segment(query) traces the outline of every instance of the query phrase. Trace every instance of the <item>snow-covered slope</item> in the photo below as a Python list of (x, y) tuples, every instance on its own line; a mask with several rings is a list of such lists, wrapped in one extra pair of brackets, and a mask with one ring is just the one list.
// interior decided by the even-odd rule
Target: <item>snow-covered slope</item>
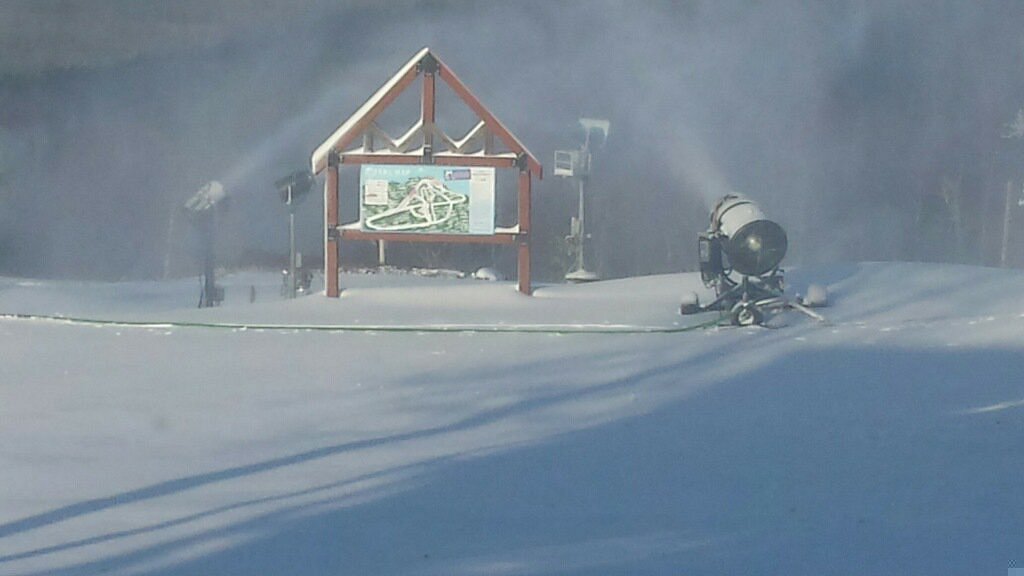
[(0, 312), (148, 321), (397, 326), (488, 325), (589, 325), (596, 333), (526, 333), (263, 330), (77, 324), (8, 318), (0, 321), (0, 574), (1003, 574), (1010, 566), (1024, 566), (1024, 376), (1024, 274), (1014, 271), (917, 264), (872, 263), (796, 269), (788, 277), (795, 292), (816, 281), (830, 286), (829, 325), (789, 315), (785, 329), (724, 328), (675, 333), (599, 333), (606, 326), (675, 327), (679, 297), (698, 283), (692, 275), (655, 276), (576, 286), (541, 286), (533, 299), (517, 295), (510, 284), (400, 277), (347, 276), (344, 298), (279, 301), (275, 278), (252, 273), (228, 278), (228, 305), (218, 310), (194, 310), (197, 283), (80, 284), (0, 280)]

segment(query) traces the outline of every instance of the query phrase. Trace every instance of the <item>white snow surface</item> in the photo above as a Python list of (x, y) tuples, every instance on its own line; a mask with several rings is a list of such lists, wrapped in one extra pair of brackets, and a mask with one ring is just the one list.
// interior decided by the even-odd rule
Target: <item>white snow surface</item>
[[(789, 312), (777, 328), (718, 328), (658, 334), (432, 332), (443, 326), (677, 327), (694, 321), (676, 314), (681, 295), (702, 288), (692, 273), (541, 287), (532, 298), (515, 293), (512, 283), (399, 276), (345, 275), (343, 297), (279, 300), (277, 276), (252, 272), (226, 277), (227, 303), (220, 309), (196, 310), (197, 281), (101, 284), (0, 279), (0, 313), (152, 322), (149, 326), (99, 325), (5, 317), (0, 324), (0, 574), (307, 574), (311, 575), (642, 574), (1003, 574), (1024, 561), (1024, 272), (973, 267), (896, 263), (863, 263), (793, 269), (787, 277), (795, 293), (816, 282), (830, 288), (826, 325)], [(376, 331), (210, 328), (159, 323), (196, 322), (383, 327)], [(391, 332), (385, 326), (423, 327), (423, 331)]]

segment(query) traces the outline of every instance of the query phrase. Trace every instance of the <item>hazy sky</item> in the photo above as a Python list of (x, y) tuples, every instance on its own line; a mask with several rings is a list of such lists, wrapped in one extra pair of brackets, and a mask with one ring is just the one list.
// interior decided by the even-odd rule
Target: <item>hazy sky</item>
[[(752, 196), (789, 231), (792, 262), (844, 259), (912, 259), (921, 256), (921, 213), (946, 181), (958, 183), (975, 260), (990, 246), (1005, 184), (1022, 145), (999, 138), (1001, 128), (1024, 102), (1024, 12), (1016, 2), (576, 1), (471, 2), (273, 2), (269, 1), (149, 2), (97, 1), (4, 2), (0, 12), (0, 273), (105, 277), (159, 275), (169, 246), (175, 259), (188, 262), (188, 226), (167, 230), (173, 210), (208, 180), (224, 180), (233, 201), (221, 229), (220, 249), (226, 260), (258, 262), (283, 256), (286, 246), (285, 215), (272, 181), (307, 164), (310, 152), (420, 47), (430, 46), (550, 169), (553, 150), (578, 145), (577, 117), (607, 117), (613, 126), (606, 147), (595, 156), (590, 228), (595, 232), (595, 262), (608, 276), (679, 270), (694, 265), (696, 235), (706, 223), (706, 204), (730, 189)], [(539, 269), (553, 269), (574, 203), (570, 183), (549, 176), (534, 190)], [(301, 207), (302, 245), (319, 257), (321, 205), (315, 197)], [(397, 127), (413, 121), (416, 112), (399, 108), (386, 119)], [(459, 265), (475, 265), (484, 254), (457, 257)], [(965, 255), (943, 249), (938, 257), (964, 260)], [(466, 116), (441, 109), (458, 126)]]

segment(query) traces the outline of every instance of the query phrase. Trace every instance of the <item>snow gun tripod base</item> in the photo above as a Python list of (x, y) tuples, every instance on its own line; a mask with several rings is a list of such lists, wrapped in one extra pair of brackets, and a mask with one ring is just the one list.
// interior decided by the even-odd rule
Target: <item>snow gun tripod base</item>
[(724, 276), (725, 281), (732, 285), (716, 291), (717, 297), (708, 305), (701, 305), (696, 294), (692, 293), (683, 299), (680, 308), (680, 314), (688, 315), (711, 311), (718, 311), (728, 318), (732, 325), (741, 326), (762, 325), (772, 316), (786, 310), (795, 310), (820, 322), (827, 321), (824, 317), (816, 312), (812, 308), (825, 306), (824, 288), (812, 285), (807, 297), (792, 299), (785, 295), (782, 288), (782, 271), (777, 271), (769, 278), (753, 278), (744, 276), (738, 283)]
[(785, 295), (783, 271), (776, 266), (758, 275), (739, 274), (739, 280), (734, 279), (734, 270), (727, 265), (723, 244), (728, 239), (712, 231), (699, 237), (700, 272), (704, 285), (715, 290), (716, 297), (711, 303), (702, 306), (697, 295), (693, 292), (683, 299), (679, 313), (686, 315), (717, 310), (728, 318), (731, 324), (740, 326), (763, 325), (767, 318), (785, 310), (794, 309), (820, 322), (826, 319), (810, 308), (827, 305), (827, 293), (823, 286), (810, 285), (807, 297), (792, 300)]

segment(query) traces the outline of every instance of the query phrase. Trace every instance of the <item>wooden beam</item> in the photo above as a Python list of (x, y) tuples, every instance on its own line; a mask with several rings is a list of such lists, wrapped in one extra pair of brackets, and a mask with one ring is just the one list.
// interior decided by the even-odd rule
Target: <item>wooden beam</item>
[(440, 76), (452, 89), (487, 125), (489, 131), (499, 137), (509, 149), (526, 156), (529, 169), (540, 178), (542, 177), (542, 166), (525, 147), (480, 101), (445, 64), (438, 60)]
[(413, 141), (422, 134), (423, 128), (422, 118), (421, 120), (416, 122), (411, 128), (396, 141), (393, 150), (398, 153), (404, 153), (413, 146)]
[[(433, 136), (441, 139), (445, 147), (444, 151), (447, 152), (461, 154), (463, 151), (454, 140), (453, 140), (446, 134), (435, 124), (431, 130)], [(433, 146), (432, 150), (435, 155), (440, 150), (435, 146)]]
[(353, 142), (386, 108), (390, 106), (415, 79), (418, 73), (415, 67), (407, 72), (392, 89), (386, 94), (354, 125), (347, 135), (334, 144), (333, 148), (335, 152), (339, 152)]
[(518, 183), (518, 220), (519, 230), (524, 233), (530, 232), (531, 216), (531, 179), (530, 172), (526, 170), (521, 170), (519, 174)]
[[(393, 103), (396, 98), (414, 81), (419, 73), (414, 65), (400, 78), (398, 82), (371, 107), (338, 141), (333, 143), (332, 150), (337, 153), (341, 153), (343, 149), (350, 145), (356, 138), (361, 137), (363, 133), (377, 117), (384, 110)], [(327, 168), (328, 162), (326, 156), (317, 161), (314, 172), (319, 173)]]
[(518, 242), (517, 271), (517, 288), (520, 293), (528, 296), (532, 295), (531, 272), (531, 256), (530, 241), (528, 235), (524, 235)]
[(469, 155), (462, 156), (456, 155), (443, 155), (433, 157), (436, 165), (460, 166), (481, 167), (510, 168), (515, 167), (517, 163), (517, 159), (505, 157), (492, 157)]
[(344, 164), (422, 164), (422, 157), (419, 155), (384, 154), (350, 153), (340, 154), (340, 161)]
[[(444, 154), (432, 156), (433, 165), (508, 168), (515, 167), (517, 162), (515, 158), (507, 157), (492, 157), (472, 155), (455, 155)], [(382, 154), (346, 153), (341, 155), (341, 162), (345, 164), (403, 164), (407, 165), (422, 164), (423, 160), (421, 155), (397, 154)]]
[(486, 128), (486, 123), (481, 122), (484, 126), (484, 139), (483, 150), (485, 154), (492, 154), (494, 151), (495, 142), (494, 141), (494, 135), (492, 131)]
[(433, 144), (436, 108), (435, 103), (436, 90), (435, 75), (433, 71), (424, 71), (423, 76), (422, 109), (421, 114), (423, 126), (424, 150), (429, 151), (431, 155), (435, 151)]
[[(485, 140), (480, 137), (486, 135), (487, 131), (485, 122), (481, 120), (460, 139), (452, 142), (454, 146), (454, 152), (461, 153), (465, 153), (470, 144), (474, 144), (478, 140)], [(492, 150), (487, 148), (486, 144), (482, 144), (478, 147), (486, 154), (490, 154)]]
[(531, 203), (531, 174), (529, 170), (523, 169), (519, 172), (518, 187), (518, 226), (521, 233), (519, 238), (517, 262), (518, 291), (526, 295), (532, 295), (531, 272), (531, 257), (530, 234), (532, 208)]
[(516, 243), (520, 235), (501, 233), (493, 235), (428, 234), (424, 233), (398, 232), (371, 232), (343, 227), (338, 229), (341, 237), (350, 240), (400, 242), (430, 243), (469, 244), (488, 244), (511, 245)]
[(325, 287), (326, 297), (338, 298), (340, 294), (339, 277), (340, 268), (339, 261), (339, 247), (338, 238), (335, 232), (339, 221), (339, 213), (338, 166), (330, 161), (325, 179), (324, 197), (325, 201), (325, 243), (324, 266)]

